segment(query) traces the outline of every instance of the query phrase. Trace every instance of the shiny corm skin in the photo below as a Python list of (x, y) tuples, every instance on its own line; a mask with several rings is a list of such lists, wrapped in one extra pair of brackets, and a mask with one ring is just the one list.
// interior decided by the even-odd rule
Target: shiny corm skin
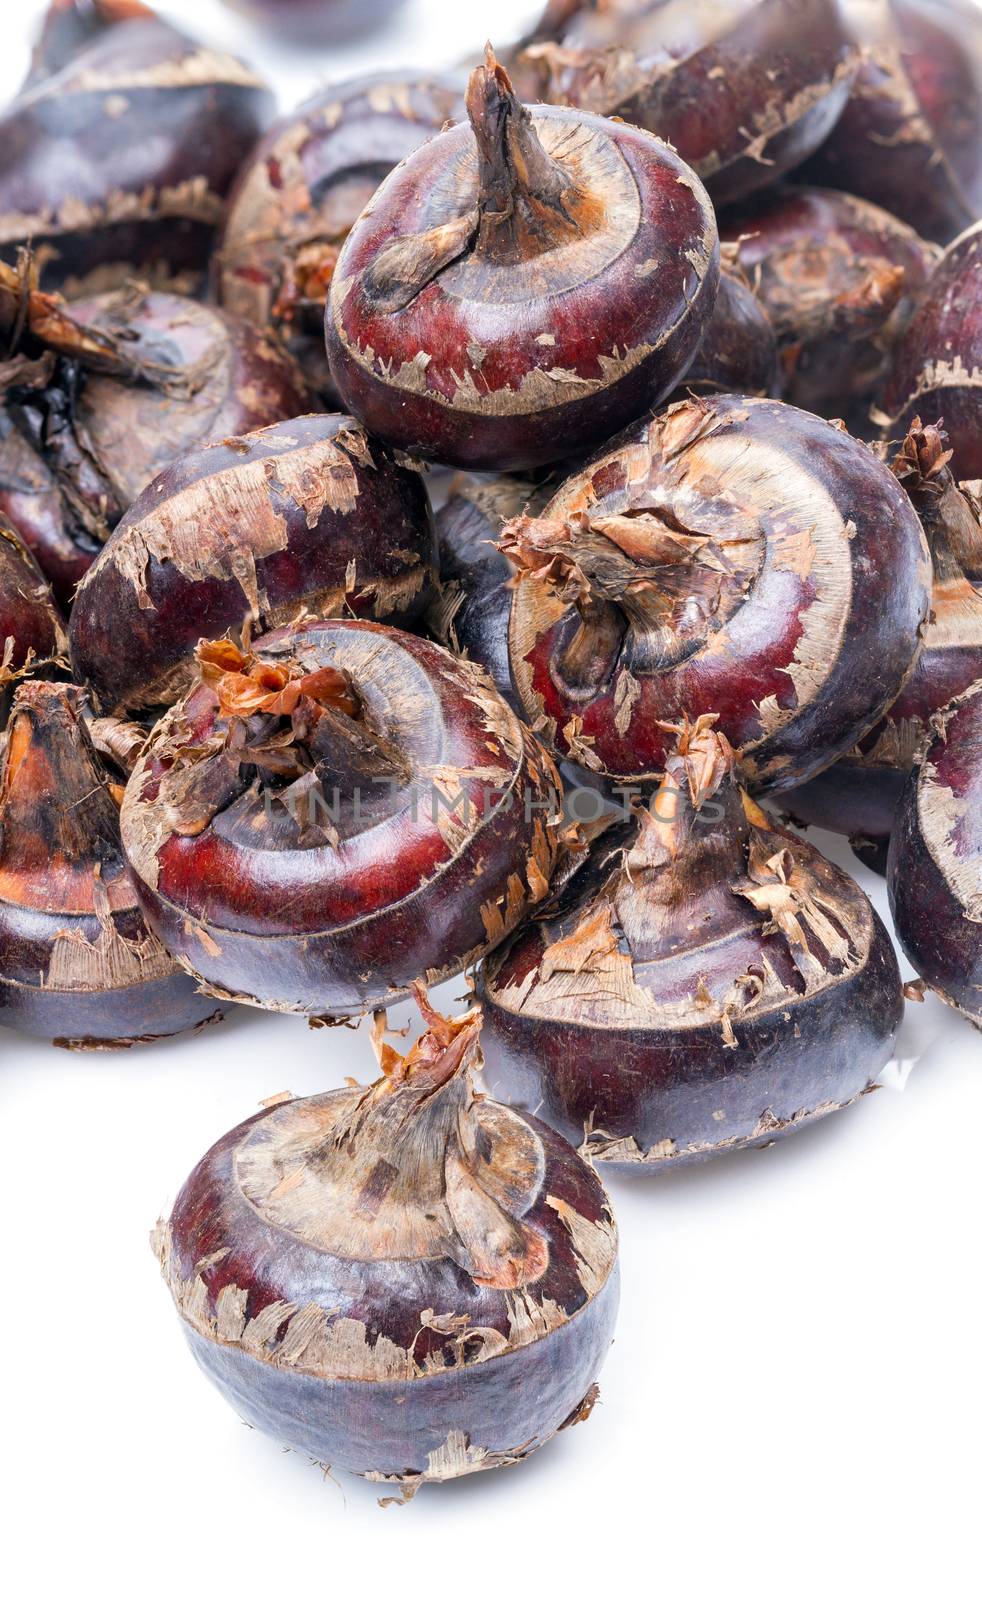
[(268, 635), (246, 657), (226, 640), (199, 649), (203, 680), (156, 727), (130, 778), (122, 810), (123, 842), (148, 919), (166, 945), (217, 991), (275, 1009), (320, 1016), (384, 1007), (422, 976), (430, 983), (455, 974), (501, 940), (545, 894), (559, 854), (558, 781), (553, 765), (479, 670), (427, 641), (373, 623), (342, 620), (306, 623)]
[(175, 964), (143, 920), (120, 847), (118, 793), (95, 752), (84, 723), (82, 692), (72, 685), (29, 680), (16, 690), (7, 730), (0, 784), (0, 1022), (74, 1048), (116, 1048), (178, 1033), (217, 1015), (216, 1002), (199, 994), (193, 980)]
[(523, 108), (502, 68), (490, 57), (471, 76), (467, 98), (470, 124), (449, 129), (417, 151), (385, 181), (347, 239), (332, 280), (324, 328), (333, 379), (347, 409), (383, 438), (423, 456), (466, 468), (518, 470), (559, 459), (598, 443), (672, 389), (685, 373), (709, 321), (718, 282), (718, 244), (712, 207), (700, 181), (671, 150), (640, 130), (557, 107)]
[(131, 288), (66, 305), (58, 297), (30, 290), (22, 360), (10, 363), (0, 421), (0, 509), (31, 549), (67, 610), (78, 584), (125, 510), (166, 465), (210, 439), (238, 434), (312, 409), (313, 402), (292, 359), (266, 336), (242, 320), (180, 296)]
[(474, 1093), (470, 1071), (480, 1062), (477, 1012), (445, 1021), (422, 1002), (431, 1028), (405, 1058), (383, 1043), (379, 1082), (273, 1106), (222, 1138), (189, 1175), (167, 1224), (158, 1224), (154, 1245), (196, 1361), (246, 1421), (320, 1462), (393, 1484), (405, 1500), (422, 1485), (520, 1461), (564, 1426), (588, 1416), (597, 1393), (594, 1380), (610, 1342), (617, 1303), (616, 1235), (603, 1190), (592, 1168), (546, 1126)]
[(235, 315), (277, 332), (300, 362), (308, 381), (324, 394), (332, 394), (324, 345), (324, 309), (333, 272), (343, 241), (379, 184), (395, 166), (448, 122), (463, 116), (462, 88), (448, 79), (402, 73), (356, 79), (321, 90), (269, 130), (241, 170), (232, 192), (216, 259), (216, 281), (221, 304)]
[(506, 523), (524, 511), (540, 511), (556, 486), (551, 478), (543, 486), (519, 477), (479, 477), (461, 474), (454, 480), (449, 496), (436, 515), (441, 593), (427, 620), (441, 643), (479, 664), (487, 671), (498, 690), (514, 709), (519, 710), (512, 685), (508, 648), (508, 623), (511, 606), (512, 567), (495, 543)]
[(801, 788), (781, 796), (781, 804), (796, 820), (847, 834), (858, 857), (875, 870), (884, 872), (895, 811), (908, 775), (929, 734), (933, 717), (952, 699), (982, 677), (982, 594), (970, 582), (966, 572), (982, 567), (982, 532), (970, 501), (953, 480), (944, 430), (915, 424), (891, 466), (920, 514), (932, 555), (934, 574), (931, 609), (920, 653), (910, 678), (883, 718), (845, 758)]
[(976, 223), (949, 247), (931, 275), (917, 310), (906, 331), (893, 350), (882, 393), (880, 421), (887, 439), (904, 435), (917, 415), (941, 418), (953, 449), (958, 477), (969, 480), (982, 479), (982, 222)]
[(888, 873), (891, 912), (901, 948), (922, 979), (945, 1000), (982, 1029), (982, 679), (936, 716), (934, 737), (918, 767), (910, 774), (895, 821), (889, 852)]
[(361, 615), (405, 624), (413, 621), (426, 602), (434, 576), (435, 546), (428, 496), (418, 473), (401, 466), (349, 416), (313, 414), (206, 446), (183, 456), (153, 481), (131, 506), (81, 584), (72, 611), (70, 634), (73, 669), (102, 713), (120, 715), (177, 700), (194, 678), (194, 652), (199, 640), (264, 632), (308, 616)]
[(613, 840), (601, 835), (591, 859), (556, 900), (483, 965), (479, 988), (486, 1012), (484, 1040), (492, 1091), (519, 1105), (539, 1105), (546, 1120), (603, 1162), (655, 1172), (794, 1132), (855, 1100), (869, 1087), (888, 1058), (904, 1010), (899, 972), (888, 934), (857, 885), (812, 848), (776, 826), (736, 787), (731, 752), (707, 718), (681, 729), (651, 806)]
[(12, 261), (18, 247), (29, 242), (44, 260), (46, 282), (73, 297), (121, 285), (133, 275), (151, 276), (155, 286), (193, 293), (202, 280), (230, 183), (275, 108), (272, 94), (243, 62), (193, 41), (134, 0), (52, 0), (27, 84), (0, 118), (0, 254)]
[(590, 0), (579, 7), (557, 6), (541, 37), (518, 60), (519, 83), (526, 94), (606, 116), (617, 115), (666, 139), (701, 176), (717, 205), (741, 200), (801, 163), (829, 135), (847, 101), (860, 59), (840, 0), (654, 0), (646, 6), (633, 0)]
[(660, 775), (670, 746), (664, 723), (716, 712), (721, 730), (741, 754), (747, 782), (757, 790), (787, 788), (829, 765), (871, 727), (900, 691), (913, 665), (930, 598), (931, 565), (921, 523), (895, 477), (870, 449), (821, 419), (776, 401), (722, 395), (682, 402), (627, 431), (563, 484), (538, 518), (517, 518), (503, 533), (499, 544), (519, 570), (510, 619), (511, 674), (524, 714), (550, 748), (608, 776), (644, 783)]
[(877, 204), (912, 225), (923, 236), (945, 244), (976, 220), (982, 207), (982, 17), (974, 0), (850, 0), (849, 20), (862, 46), (862, 60), (848, 103), (827, 140), (798, 175), (810, 182), (843, 189)]

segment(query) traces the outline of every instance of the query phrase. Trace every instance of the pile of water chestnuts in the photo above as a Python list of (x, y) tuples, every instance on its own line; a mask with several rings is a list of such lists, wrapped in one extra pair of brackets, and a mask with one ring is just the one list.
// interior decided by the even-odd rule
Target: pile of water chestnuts
[[(602, 1175), (657, 1172), (782, 1139), (865, 1097), (892, 1056), (907, 997), (933, 989), (968, 1027), (982, 1028), (982, 22), (961, 0), (551, 0), (527, 38), (440, 73), (380, 73), (329, 85), (280, 119), (259, 73), (167, 25), (139, 0), (50, 0), (25, 83), (0, 122), (0, 1024), (80, 1052), (197, 1033), (233, 1007), (301, 1015), (320, 1028), (370, 1017), (378, 1078), (332, 1087), (329, 1031), (324, 1093), (274, 1096), (195, 1166), (152, 1240), (194, 1358), (246, 1421), (311, 1457), (390, 1487), (383, 1504), (466, 1474), (517, 1463), (592, 1410), (618, 1304), (617, 1232)], [(252, 20), (304, 41), (381, 28), (397, 1), (240, 0)], [(886, 876), (896, 941), (919, 981), (904, 986), (893, 938), (857, 881), (805, 834), (813, 825), (845, 836), (860, 862)], [(387, 1042), (387, 1007), (412, 996), (424, 1029), (404, 1051)], [(464, 974), (467, 1011), (443, 1016), (428, 990)]]

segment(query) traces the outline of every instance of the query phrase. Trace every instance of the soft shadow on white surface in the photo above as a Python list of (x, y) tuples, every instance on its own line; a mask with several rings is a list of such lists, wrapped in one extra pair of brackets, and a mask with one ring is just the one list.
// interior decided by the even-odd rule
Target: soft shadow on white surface
[[(959, 1599), (973, 1591), (982, 1400), (979, 1377), (978, 1130), (982, 1122), (982, 1037), (933, 999), (908, 1008), (897, 1059), (915, 1066), (847, 1112), (765, 1151), (738, 1153), (700, 1168), (610, 1186), (622, 1233), (622, 1311), (595, 1415), (519, 1468), (421, 1492), (410, 1507), (378, 1510), (379, 1488), (342, 1477), (340, 1484), (243, 1425), (194, 1367), (150, 1252), (146, 1235), (206, 1147), (278, 1089), (303, 1095), (375, 1074), (366, 1030), (310, 1030), (301, 1020), (241, 1011), (198, 1037), (115, 1055), (70, 1055), (0, 1030), (3, 1425), (0, 1477), (4, 1590), (17, 1599), (95, 1590), (102, 1596), (205, 1600), (220, 1596), (415, 1596), (585, 1593), (594, 1586), (728, 1600), (878, 1594)], [(315, 56), (283, 52), (214, 0), (173, 0), (168, 13), (275, 74), (284, 108), (327, 78), (378, 66), (449, 64), (485, 38), (508, 39), (538, 8), (533, 4), (414, 0), (384, 41)], [(0, 75), (9, 92), (24, 68), (27, 24), (41, 7), (19, 1)], [(814, 836), (869, 889), (882, 912), (884, 889), (837, 840)], [(460, 998), (465, 984), (454, 979), (437, 998)]]

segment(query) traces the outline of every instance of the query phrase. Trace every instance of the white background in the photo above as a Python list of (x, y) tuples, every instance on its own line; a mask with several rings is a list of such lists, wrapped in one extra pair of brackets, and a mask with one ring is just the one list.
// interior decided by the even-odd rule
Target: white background
[[(623, 1300), (618, 1334), (602, 1378), (602, 1406), (522, 1467), (423, 1491), (408, 1508), (378, 1510), (375, 1489), (349, 1477), (339, 1484), (243, 1425), (194, 1367), (147, 1244), (147, 1232), (205, 1148), (276, 1090), (310, 1093), (375, 1074), (365, 1032), (311, 1031), (300, 1021), (243, 1011), (198, 1038), (118, 1055), (66, 1054), (9, 1032), (0, 1033), (0, 1353), (3, 1380), (0, 1461), (1, 1582), (12, 1599), (70, 1593), (151, 1597), (424, 1597), (638, 1591), (696, 1597), (939, 1596), (951, 1600), (978, 1593), (980, 1346), (978, 1133), (982, 1124), (982, 1038), (932, 999), (910, 1008), (885, 1089), (807, 1134), (698, 1169), (612, 1186), (622, 1233)], [(490, 31), (501, 41), (537, 8), (514, 0), (417, 0), (376, 47), (300, 61), (277, 52), (213, 0), (175, 0), (169, 11), (275, 72), (285, 106), (320, 80), (368, 65), (447, 64)], [(2, 87), (17, 85), (37, 4), (7, 0)], [(882, 886), (859, 873), (883, 912)]]

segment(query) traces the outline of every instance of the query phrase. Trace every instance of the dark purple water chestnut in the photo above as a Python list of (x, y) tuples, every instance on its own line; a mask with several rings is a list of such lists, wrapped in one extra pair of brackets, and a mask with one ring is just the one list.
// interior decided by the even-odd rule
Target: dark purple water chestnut
[(557, 459), (599, 442), (673, 388), (688, 367), (711, 315), (718, 278), (718, 244), (713, 209), (701, 184), (673, 151), (636, 129), (557, 107), (524, 108), (514, 96), (508, 77), (489, 51), (486, 65), (474, 69), (466, 95), (470, 123), (434, 137), (388, 177), (348, 237), (333, 276), (325, 326), (332, 376), (347, 408), (376, 433), (425, 456), (468, 468), (520, 469)]
[(197, 993), (193, 980), (182, 972), (144, 922), (120, 848), (119, 805), (120, 792), (98, 758), (86, 730), (81, 691), (73, 685), (35, 681), (23, 682), (16, 691), (7, 729), (0, 781), (0, 1022), (76, 1048), (115, 1048), (181, 1032), (217, 1014), (215, 1002)]
[(222, 1138), (194, 1169), (153, 1241), (193, 1355), (243, 1419), (318, 1461), (396, 1486), (406, 1500), (423, 1484), (519, 1462), (564, 1427), (588, 1416), (597, 1395), (595, 1380), (611, 1340), (618, 1298), (617, 1239), (604, 1191), (592, 1167), (546, 1126), (475, 1092), (480, 1012), (450, 1020), (432, 1012), (419, 992), (428, 1030), (405, 1057), (381, 1043), (382, 1077), (373, 1084), (272, 1104)]
[(833, 185), (875, 202), (914, 226), (924, 236), (946, 244), (982, 212), (982, 22), (975, 0), (849, 0), (849, 22), (862, 46), (862, 61), (848, 103), (828, 138), (804, 169), (809, 182)]
[(245, 637), (313, 616), (362, 615), (404, 623), (418, 616), (427, 600), (434, 575), (435, 543), (428, 496), (419, 473), (401, 466), (349, 416), (312, 414), (207, 446), (177, 460), (144, 490), (127, 512), (78, 589), (69, 628), (73, 668), (99, 710), (114, 716), (176, 701), (189, 686), (195, 671), (194, 651), (201, 638)]
[(230, 9), (240, 13), (259, 26), (273, 31), (278, 40), (299, 48), (345, 41), (387, 24), (395, 11), (405, 4), (405, 0), (224, 0)]
[(549, 38), (531, 45), (520, 59), (522, 88), (548, 101), (572, 105), (597, 114), (619, 116), (668, 140), (701, 177), (718, 205), (741, 199), (802, 162), (829, 134), (846, 103), (858, 65), (858, 53), (837, 0), (671, 0), (595, 0), (576, 9), (567, 21), (558, 6)]
[(662, 773), (671, 745), (664, 723), (718, 712), (721, 730), (742, 755), (748, 782), (758, 789), (786, 789), (830, 764), (872, 726), (898, 693), (912, 667), (930, 598), (931, 564), (918, 517), (895, 477), (868, 447), (813, 415), (771, 400), (723, 396), (687, 400), (635, 425), (564, 483), (538, 518), (519, 517), (504, 530), (500, 544), (519, 571), (509, 624), (512, 679), (525, 716), (550, 749), (612, 777), (648, 782)]
[(612, 853), (603, 839), (564, 895), (483, 965), (479, 988), (485, 1007), (484, 1043), (493, 1090), (518, 1104), (535, 1104), (546, 1119), (600, 1161), (662, 1168), (773, 1139), (851, 1103), (868, 1089), (889, 1057), (904, 1009), (899, 971), (888, 934), (858, 886), (817, 851), (773, 824), (737, 786), (731, 748), (706, 717), (677, 731), (661, 785), (622, 849)]
[(796, 820), (849, 835), (860, 858), (875, 870), (885, 872), (887, 848), (897, 805), (917, 755), (929, 733), (932, 719), (948, 701), (982, 677), (982, 596), (968, 580), (961, 557), (974, 548), (973, 565), (982, 568), (982, 530), (952, 475), (946, 437), (940, 426), (922, 427), (916, 422), (892, 465), (920, 515), (934, 560), (934, 580), (931, 609), (923, 635), (923, 645), (909, 679), (881, 721), (848, 754), (808, 784), (781, 797), (781, 803)]
[(5, 692), (14, 681), (23, 675), (31, 675), (67, 663), (67, 642), (63, 622), (48, 584), (27, 548), (12, 530), (0, 522), (0, 708), (5, 704)]
[(767, 396), (778, 393), (779, 377), (777, 342), (771, 317), (740, 268), (734, 245), (721, 246), (721, 273), (715, 306), (701, 344), (675, 396), (732, 392), (748, 395)]
[(10, 260), (18, 247), (30, 242), (43, 259), (47, 281), (72, 296), (104, 291), (136, 273), (152, 278), (155, 286), (193, 292), (202, 278), (232, 178), (274, 110), (273, 95), (243, 62), (194, 41), (133, 0), (53, 0), (27, 83), (0, 118), (0, 248)]
[(349, 1013), (386, 1005), (421, 977), (431, 984), (462, 970), (501, 940), (545, 893), (560, 850), (560, 785), (553, 765), (479, 669), (427, 641), (372, 623), (338, 620), (285, 628), (258, 641), (248, 657), (227, 640), (199, 648), (203, 680), (156, 727), (130, 778), (122, 811), (124, 845), (148, 919), (166, 946), (216, 991), (272, 1008), (316, 1015)]
[(209, 439), (243, 432), (312, 409), (312, 400), (293, 361), (278, 345), (244, 322), (180, 296), (150, 292), (139, 285), (71, 304), (37, 289), (34, 267), (25, 255), (16, 269), (0, 265), (0, 328), (12, 341), (16, 354), (0, 367), (0, 509), (31, 549), (65, 607), (121, 515), (166, 464)]
[(782, 186), (727, 214), (720, 224), (722, 238), (732, 244), (755, 292), (769, 312), (776, 334), (783, 367), (783, 395), (789, 402), (828, 416), (858, 415), (860, 405), (873, 397), (893, 345), (906, 326), (937, 258), (937, 252), (904, 224), (867, 202), (837, 191)]
[(275, 329), (299, 360), (308, 379), (323, 394), (331, 390), (324, 343), (324, 319), (327, 294), (342, 243), (381, 181), (397, 164), (464, 109), (461, 88), (448, 80), (406, 73), (356, 79), (322, 89), (269, 130), (242, 169), (232, 191), (216, 262), (219, 296), (225, 308), (257, 325)]
[(905, 433), (917, 415), (942, 415), (958, 468), (967, 479), (982, 479), (982, 222), (978, 222), (949, 247), (933, 272), (918, 308), (905, 333), (894, 349), (886, 376), (878, 419), (887, 437)]
[(888, 879), (894, 927), (904, 953), (933, 991), (982, 1029), (982, 679), (951, 703), (935, 719), (933, 739), (922, 760), (909, 777), (895, 821), (889, 852)]

